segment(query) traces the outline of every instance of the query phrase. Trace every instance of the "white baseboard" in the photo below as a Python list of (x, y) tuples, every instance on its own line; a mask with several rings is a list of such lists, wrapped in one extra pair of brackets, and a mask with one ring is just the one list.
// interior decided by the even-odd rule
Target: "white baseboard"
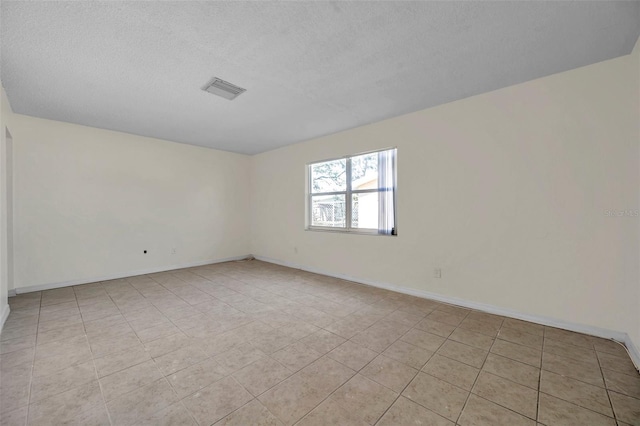
[(401, 293), (413, 296), (434, 300), (445, 303), (461, 306), (480, 311), (567, 330), (613, 340), (625, 345), (636, 367), (640, 372), (640, 352), (627, 333), (567, 321), (543, 316), (523, 313), (507, 308), (482, 303), (415, 289), (398, 286), (392, 284), (368, 280), (331, 272), (257, 255), (254, 255), (257, 260), (328, 276)]
[(8, 290), (8, 297), (13, 297), (17, 295), (15, 294), (17, 294), (15, 289), (12, 289)]
[(24, 287), (14, 289), (14, 295), (26, 293), (53, 289), (97, 282), (130, 277), (174, 270), (224, 262), (242, 260), (251, 255), (243, 255), (226, 258), (201, 261), (184, 264), (141, 270), (112, 274), (104, 276), (80, 279), (61, 282)]
[(637, 370), (640, 372), (640, 351), (629, 335), (627, 334), (625, 339), (624, 344)]
[(0, 320), (0, 332), (2, 331), (4, 324), (9, 315), (10, 311), (10, 307), (7, 303), (2, 310)]

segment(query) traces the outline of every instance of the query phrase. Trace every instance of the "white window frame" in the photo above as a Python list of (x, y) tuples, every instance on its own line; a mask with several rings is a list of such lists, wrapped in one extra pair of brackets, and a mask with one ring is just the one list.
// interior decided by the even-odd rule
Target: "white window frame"
[[(397, 203), (397, 147), (392, 147), (370, 151), (339, 157), (310, 162), (306, 164), (306, 213), (305, 230), (309, 231), (332, 232), (370, 235), (389, 236), (398, 236)], [(379, 193), (381, 188), (358, 190), (352, 190), (351, 167), (351, 158), (391, 150), (396, 150), (392, 163), (394, 187), (393, 194), (394, 226), (391, 234), (380, 233), (378, 229), (370, 228), (352, 228), (352, 195), (362, 193)], [(342, 195), (345, 194), (345, 228), (338, 227), (312, 226), (312, 197), (320, 195)], [(346, 191), (338, 191), (315, 193), (312, 192), (311, 167), (315, 164), (337, 161), (338, 160), (346, 160)]]

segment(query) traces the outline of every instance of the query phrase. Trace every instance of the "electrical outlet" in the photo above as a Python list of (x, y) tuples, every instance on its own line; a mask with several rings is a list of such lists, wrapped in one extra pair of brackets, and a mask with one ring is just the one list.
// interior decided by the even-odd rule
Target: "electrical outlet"
[(434, 271), (434, 278), (441, 278), (442, 276), (442, 272), (441, 268), (435, 268)]
[(171, 250), (171, 254), (174, 255), (176, 254), (176, 248), (172, 248)]

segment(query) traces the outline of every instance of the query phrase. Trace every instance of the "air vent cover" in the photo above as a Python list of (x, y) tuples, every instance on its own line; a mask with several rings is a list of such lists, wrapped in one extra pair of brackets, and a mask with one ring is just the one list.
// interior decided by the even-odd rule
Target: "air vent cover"
[(246, 91), (246, 89), (236, 86), (230, 83), (216, 77), (215, 77), (202, 89), (210, 93), (220, 96), (229, 100), (233, 100), (234, 99), (241, 94)]

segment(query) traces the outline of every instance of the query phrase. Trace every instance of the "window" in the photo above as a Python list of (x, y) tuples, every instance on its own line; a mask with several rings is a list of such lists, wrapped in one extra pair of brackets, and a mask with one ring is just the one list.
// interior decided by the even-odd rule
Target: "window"
[(396, 148), (308, 164), (307, 172), (308, 180), (307, 223), (310, 230), (326, 230), (388, 235), (397, 235), (395, 219), (396, 169)]

